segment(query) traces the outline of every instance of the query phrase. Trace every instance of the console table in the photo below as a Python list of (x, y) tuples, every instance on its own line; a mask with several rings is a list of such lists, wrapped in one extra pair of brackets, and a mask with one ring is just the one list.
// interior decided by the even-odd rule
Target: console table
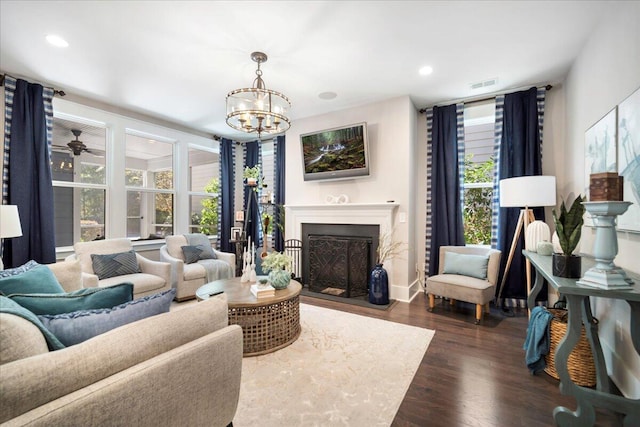
[[(612, 410), (619, 413), (626, 414), (624, 426), (640, 426), (640, 400), (629, 399), (612, 393), (599, 337), (597, 324), (593, 320), (589, 296), (625, 300), (631, 306), (630, 331), (635, 350), (640, 355), (640, 275), (628, 274), (636, 283), (632, 289), (621, 290), (617, 289), (603, 289), (576, 284), (577, 279), (569, 279), (553, 276), (552, 271), (552, 257), (524, 250), (523, 254), (531, 263), (537, 272), (534, 286), (528, 296), (528, 307), (534, 307), (536, 298), (542, 287), (544, 279), (566, 299), (568, 315), (567, 333), (558, 346), (555, 356), (556, 369), (560, 378), (560, 390), (562, 394), (574, 396), (577, 402), (576, 412), (561, 406), (554, 408), (553, 416), (558, 426), (592, 426), (595, 422), (595, 406)], [(579, 386), (571, 381), (567, 367), (568, 356), (579, 340), (583, 323), (585, 326), (586, 334), (592, 350), (596, 373), (597, 387), (593, 389)], [(582, 257), (582, 274), (594, 265), (594, 259)]]

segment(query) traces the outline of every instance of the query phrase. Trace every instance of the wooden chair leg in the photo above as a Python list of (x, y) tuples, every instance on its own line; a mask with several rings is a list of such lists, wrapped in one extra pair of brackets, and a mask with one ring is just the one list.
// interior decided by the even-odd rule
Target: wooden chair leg
[(488, 303), (486, 304), (485, 305), (485, 313), (490, 313), (490, 304)]
[(483, 305), (481, 304), (476, 304), (476, 315), (475, 324), (479, 324), (482, 318), (483, 312)]
[(455, 299), (451, 298), (450, 300), (450, 304), (451, 306), (455, 305), (456, 301)]
[(433, 310), (435, 306), (435, 295), (431, 294), (429, 294), (429, 311), (433, 311)]

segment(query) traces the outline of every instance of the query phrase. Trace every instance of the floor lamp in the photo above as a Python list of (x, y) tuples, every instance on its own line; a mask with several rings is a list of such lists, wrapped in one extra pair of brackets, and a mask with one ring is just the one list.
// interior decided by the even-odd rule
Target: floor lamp
[[(0, 239), (23, 236), (17, 207), (16, 205), (0, 205)], [(2, 258), (2, 248), (0, 245), (0, 270), (4, 269)]]
[[(556, 206), (556, 178), (553, 176), (540, 176), (528, 176), (509, 178), (500, 181), (499, 195), (500, 207), (517, 207), (522, 208), (520, 212), (516, 228), (513, 237), (505, 269), (501, 283), (498, 296), (498, 304), (500, 304), (503, 290), (511, 265), (518, 241), (523, 233), (526, 235), (526, 228), (532, 222), (536, 220), (533, 212), (530, 208), (535, 207), (552, 206)], [(531, 289), (531, 265), (527, 258), (526, 263), (527, 296)]]

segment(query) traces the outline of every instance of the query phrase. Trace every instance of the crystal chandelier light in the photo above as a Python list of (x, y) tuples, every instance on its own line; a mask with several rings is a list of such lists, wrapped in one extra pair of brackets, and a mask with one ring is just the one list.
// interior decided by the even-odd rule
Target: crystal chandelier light
[(251, 59), (258, 64), (256, 72), (256, 77), (251, 88), (242, 88), (231, 91), (226, 97), (226, 108), (227, 112), (226, 121), (228, 125), (235, 129), (248, 133), (257, 133), (259, 140), (264, 133), (268, 135), (282, 133), (290, 128), (290, 119), (286, 116), (291, 104), (289, 99), (281, 93), (267, 89), (263, 80), (260, 64), (267, 61), (267, 55), (261, 52), (252, 52)]

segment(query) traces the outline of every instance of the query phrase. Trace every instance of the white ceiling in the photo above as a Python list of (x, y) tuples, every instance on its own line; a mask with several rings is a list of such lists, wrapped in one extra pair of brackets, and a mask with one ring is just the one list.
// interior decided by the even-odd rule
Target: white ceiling
[[(292, 102), (291, 116), (294, 120), (408, 94), (417, 108), (442, 102), (531, 85), (561, 83), (581, 48), (604, 14), (616, 2), (598, 1), (192, 1), (0, 1), (0, 71), (46, 84), (73, 94), (174, 122), (204, 132), (242, 140), (225, 122), (225, 97), (230, 90), (252, 85), (256, 64), (250, 60), (250, 53), (259, 49), (270, 57), (262, 67), (267, 88), (285, 93)], [(69, 41), (69, 48), (54, 48), (44, 40), (47, 34), (57, 34)], [(469, 84), (498, 77), (498, 84), (482, 90), (471, 90)], [(429, 76), (418, 75), (419, 67), (430, 64), (435, 71)], [(334, 100), (323, 100), (317, 95), (329, 91), (338, 94)]]

